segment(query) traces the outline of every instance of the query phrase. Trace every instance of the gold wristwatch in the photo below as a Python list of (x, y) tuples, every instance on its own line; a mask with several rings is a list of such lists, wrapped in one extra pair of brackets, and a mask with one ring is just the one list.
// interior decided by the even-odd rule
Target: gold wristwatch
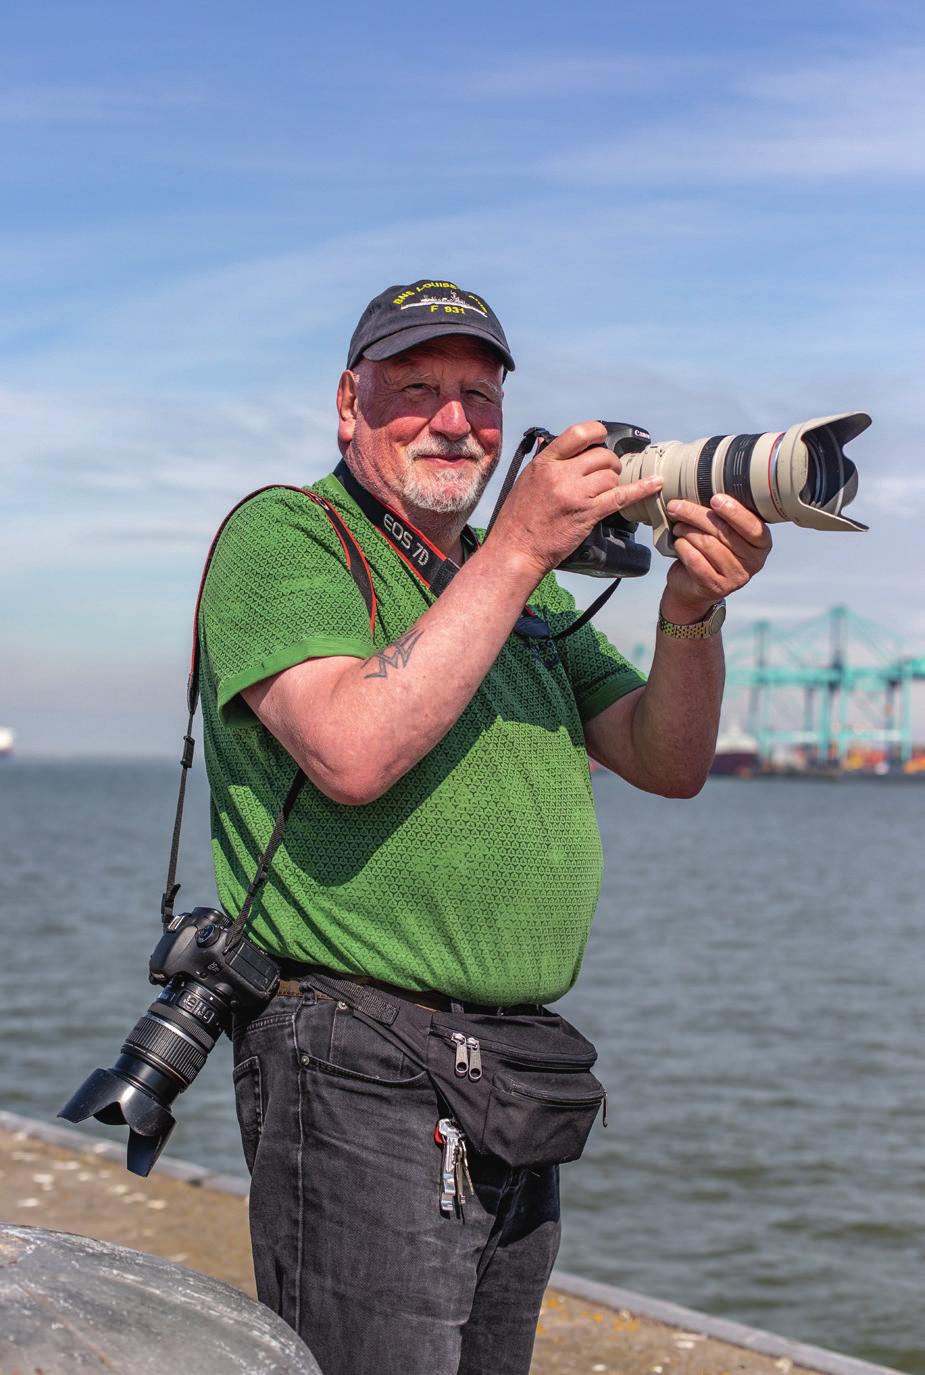
[(719, 633), (726, 617), (726, 600), (719, 600), (700, 621), (690, 624), (680, 624), (669, 621), (659, 612), (658, 629), (663, 633), (671, 637), (681, 639), (707, 639)]

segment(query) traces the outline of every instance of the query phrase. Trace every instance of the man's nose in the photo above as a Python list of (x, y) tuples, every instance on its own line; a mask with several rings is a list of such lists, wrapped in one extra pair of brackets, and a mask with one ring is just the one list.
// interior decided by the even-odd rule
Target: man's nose
[(460, 398), (448, 398), (442, 401), (437, 411), (430, 419), (430, 429), (451, 439), (463, 438), (469, 433), (471, 428)]

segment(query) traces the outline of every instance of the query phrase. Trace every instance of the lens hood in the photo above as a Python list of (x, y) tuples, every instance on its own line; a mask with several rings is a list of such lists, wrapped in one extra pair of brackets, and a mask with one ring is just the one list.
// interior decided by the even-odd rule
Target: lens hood
[(126, 1125), (130, 1128), (127, 1157), (128, 1170), (147, 1177), (176, 1125), (171, 1111), (142, 1089), (115, 1071), (98, 1068), (80, 1086), (57, 1115), (64, 1120), (77, 1123), (92, 1117), (107, 1125)]

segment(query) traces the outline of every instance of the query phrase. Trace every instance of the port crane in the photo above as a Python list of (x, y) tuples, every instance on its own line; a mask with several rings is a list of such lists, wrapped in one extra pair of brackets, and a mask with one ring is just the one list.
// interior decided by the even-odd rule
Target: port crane
[[(770, 762), (784, 750), (797, 754), (807, 766), (841, 765), (851, 749), (882, 750), (888, 766), (903, 766), (913, 755), (912, 718), (913, 684), (925, 681), (925, 653), (912, 653), (901, 635), (839, 605), (794, 627), (781, 627), (764, 619), (726, 635), (727, 679), (725, 709), (756, 741), (762, 761)], [(639, 645), (635, 662), (648, 662), (651, 656)]]

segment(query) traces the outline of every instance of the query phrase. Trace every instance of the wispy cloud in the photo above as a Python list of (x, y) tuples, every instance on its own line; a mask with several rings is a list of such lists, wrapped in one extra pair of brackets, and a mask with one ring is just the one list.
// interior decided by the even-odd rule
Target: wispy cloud
[(63, 392), (0, 392), (0, 423), (5, 437), (0, 462), (7, 512), (15, 512), (0, 546), (0, 565), (10, 578), (36, 569), (65, 568), (73, 570), (130, 561), (140, 544), (166, 561), (179, 545), (191, 553), (202, 552), (222, 515), (244, 492), (273, 481), (311, 482), (331, 468), (335, 458), (333, 403), (315, 405), (299, 397), (281, 395), (232, 400), (220, 397), (83, 398)]
[[(740, 226), (720, 218), (704, 197), (661, 194), (638, 197), (615, 213), (602, 209), (581, 227), (581, 275), (561, 274), (544, 282), (542, 309), (537, 309), (536, 286), (547, 258), (574, 258), (576, 226), (572, 207), (537, 199), (531, 207), (506, 202), (490, 205), (490, 233), (486, 232), (486, 210), (397, 217), (370, 228), (333, 234), (302, 248), (241, 257), (191, 269), (185, 262), (154, 274), (140, 269), (119, 292), (80, 291), (80, 245), (70, 227), (18, 252), (0, 239), (0, 276), (11, 280), (27, 269), (34, 283), (64, 273), (62, 290), (31, 291), (9, 305), (0, 321), (0, 341), (11, 353), (4, 375), (24, 382), (36, 374), (66, 383), (86, 374), (96, 387), (100, 372), (111, 369), (120, 381), (181, 387), (210, 386), (210, 378), (238, 367), (270, 373), (301, 355), (309, 360), (321, 340), (334, 379), (343, 356), (344, 330), (365, 300), (389, 281), (412, 280), (426, 271), (450, 272), (458, 281), (480, 285), (509, 319), (513, 301), (523, 298), (522, 337), (535, 328), (543, 352), (571, 330), (587, 356), (598, 348), (598, 335), (615, 339), (620, 301), (606, 294), (610, 277), (621, 275), (612, 250), (617, 236), (624, 255), (669, 256), (701, 239), (715, 245), (734, 242)], [(119, 240), (119, 229), (105, 225), (88, 230), (82, 243), (90, 273)], [(177, 235), (181, 227), (171, 221), (163, 231)], [(215, 217), (214, 233), (221, 238), (221, 216)], [(38, 350), (21, 345), (39, 337)]]
[(246, 399), (200, 396), (194, 399), (164, 396), (112, 399), (101, 394), (89, 399), (63, 392), (0, 392), (0, 421), (6, 438), (0, 456), (0, 472), (6, 481), (43, 485), (52, 479), (67, 484), (69, 490), (190, 491), (221, 488), (235, 491), (251, 472), (260, 474), (275, 464), (290, 472), (299, 465), (317, 466), (324, 450), (330, 450), (333, 421), (333, 400), (325, 406), (285, 395)]
[(911, 47), (793, 64), (785, 73), (777, 69), (772, 79), (759, 71), (744, 77), (718, 72), (715, 83), (706, 83), (692, 106), (653, 99), (648, 111), (651, 117), (641, 130), (628, 120), (625, 134), (541, 161), (540, 170), (566, 180), (610, 185), (615, 177), (631, 176), (640, 183), (743, 183), (772, 186), (776, 178), (810, 183), (861, 178), (921, 177), (925, 171), (925, 86), (922, 77), (925, 48)]
[[(267, 350), (286, 345), (290, 362), (298, 349), (308, 358), (318, 338), (336, 330), (338, 352), (332, 354), (331, 371), (335, 380), (345, 346), (344, 325), (387, 280), (412, 280), (425, 271), (445, 271), (448, 257), (456, 263), (459, 280), (500, 274), (506, 263), (504, 225), (491, 240), (481, 236), (485, 216), (474, 212), (394, 220), (371, 229), (332, 234), (300, 250), (262, 253), (196, 270), (181, 267), (143, 279), (131, 289), (96, 300), (91, 312), (77, 296), (60, 302), (49, 292), (7, 313), (0, 330), (11, 339), (35, 329), (49, 335), (42, 350), (42, 375), (73, 375), (84, 366), (96, 377), (107, 356), (114, 360), (121, 378), (137, 375), (202, 386), (204, 375), (244, 361), (252, 371)], [(27, 374), (33, 363), (27, 351), (17, 359), (19, 375)]]

